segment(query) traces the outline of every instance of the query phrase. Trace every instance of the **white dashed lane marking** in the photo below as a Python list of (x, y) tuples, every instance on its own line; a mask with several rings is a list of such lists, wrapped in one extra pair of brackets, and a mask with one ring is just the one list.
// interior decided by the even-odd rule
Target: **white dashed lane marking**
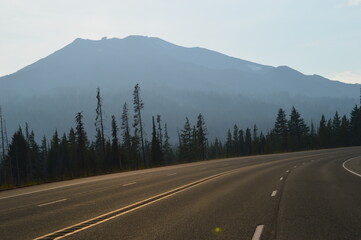
[(258, 225), (256, 228), (255, 232), (252, 238), (252, 240), (260, 240), (261, 238), (264, 227), (264, 225)]
[(66, 199), (61, 199), (59, 200), (58, 200), (50, 202), (37, 205), (39, 207), (45, 206), (48, 205), (57, 203), (62, 202), (68, 200)]
[(136, 182), (132, 182), (130, 183), (124, 184), (121, 186), (128, 186), (136, 184)]

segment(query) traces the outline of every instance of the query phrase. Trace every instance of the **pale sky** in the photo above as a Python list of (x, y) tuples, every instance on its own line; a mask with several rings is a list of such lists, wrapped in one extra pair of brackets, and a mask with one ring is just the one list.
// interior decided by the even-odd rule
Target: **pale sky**
[(361, 83), (361, 0), (163, 0), (26, 0), (0, 0), (0, 76), (12, 73), (46, 56), (70, 43), (76, 38), (99, 39), (105, 36), (123, 38), (129, 35), (141, 35), (158, 37), (181, 46), (192, 47), (198, 46), (221, 52), (242, 59), (273, 66), (287, 65), (306, 74), (316, 74), (346, 82)]

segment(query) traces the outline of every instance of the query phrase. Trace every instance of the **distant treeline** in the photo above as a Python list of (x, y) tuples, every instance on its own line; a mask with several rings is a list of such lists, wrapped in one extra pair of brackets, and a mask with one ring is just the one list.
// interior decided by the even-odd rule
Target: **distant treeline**
[(133, 114), (132, 123), (130, 123), (128, 104), (124, 103), (119, 127), (116, 117), (112, 116), (110, 137), (105, 137), (102, 104), (102, 99), (99, 88), (96, 93), (95, 137), (93, 141), (89, 141), (88, 134), (84, 129), (82, 112), (77, 113), (75, 119), (76, 126), (60, 136), (56, 130), (49, 142), (44, 135), (40, 144), (35, 141), (35, 133), (26, 125), (24, 131), (20, 126), (8, 142), (4, 120), (0, 108), (0, 154), (0, 185), (2, 189), (101, 174), (188, 162), (225, 157), (245, 156), (249, 155), (335, 147), (361, 145), (361, 108), (354, 106), (349, 118), (345, 115), (341, 117), (336, 113), (332, 119), (326, 120), (323, 114), (316, 130), (313, 123), (308, 126), (297, 110), (293, 107), (288, 118), (283, 109), (279, 109), (273, 129), (266, 133), (259, 132), (256, 125), (251, 129), (242, 130), (236, 125), (226, 133), (226, 140), (223, 142), (217, 139), (209, 141), (207, 137), (207, 128), (203, 115), (199, 114), (195, 125), (191, 124), (187, 117), (183, 128), (178, 133), (178, 143), (172, 146), (168, 134), (167, 124), (163, 123), (160, 115), (152, 116), (152, 128), (151, 139), (145, 139), (144, 135), (142, 113), (144, 105), (140, 95), (140, 88), (138, 84), (134, 87), (133, 96)]

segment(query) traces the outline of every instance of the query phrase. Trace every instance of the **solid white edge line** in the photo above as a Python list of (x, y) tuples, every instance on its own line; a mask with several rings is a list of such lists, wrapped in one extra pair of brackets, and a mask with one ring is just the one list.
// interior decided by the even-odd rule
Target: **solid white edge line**
[(347, 162), (352, 160), (358, 157), (354, 157), (354, 158), (349, 159), (345, 161), (342, 165), (344, 169), (355, 175), (359, 177), (361, 177), (361, 174), (359, 174), (347, 168), (345, 165)]
[(274, 190), (271, 195), (271, 197), (272, 197), (276, 196), (277, 192), (277, 190)]
[(50, 202), (37, 205), (39, 207), (40, 207), (52, 204), (65, 201), (68, 199), (61, 199), (59, 200), (58, 200)]
[(127, 186), (132, 185), (138, 183), (136, 182), (132, 182), (130, 183), (124, 184), (121, 186)]
[(264, 228), (264, 225), (258, 225), (256, 228), (255, 232), (252, 238), (252, 240), (260, 240), (261, 238), (262, 233)]
[(176, 173), (170, 173), (172, 174), (167, 174), (167, 176), (172, 176), (178, 174)]

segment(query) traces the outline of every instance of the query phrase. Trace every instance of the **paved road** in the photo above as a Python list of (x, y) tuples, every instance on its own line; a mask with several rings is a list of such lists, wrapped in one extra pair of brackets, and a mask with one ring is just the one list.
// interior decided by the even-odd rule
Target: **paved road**
[(361, 147), (335, 149), (216, 160), (93, 177), (0, 192), (0, 239), (118, 239), (263, 239), (301, 240), (330, 239), (361, 239), (361, 177), (357, 175), (357, 166), (354, 172), (347, 171), (344, 166), (354, 166), (361, 155)]

